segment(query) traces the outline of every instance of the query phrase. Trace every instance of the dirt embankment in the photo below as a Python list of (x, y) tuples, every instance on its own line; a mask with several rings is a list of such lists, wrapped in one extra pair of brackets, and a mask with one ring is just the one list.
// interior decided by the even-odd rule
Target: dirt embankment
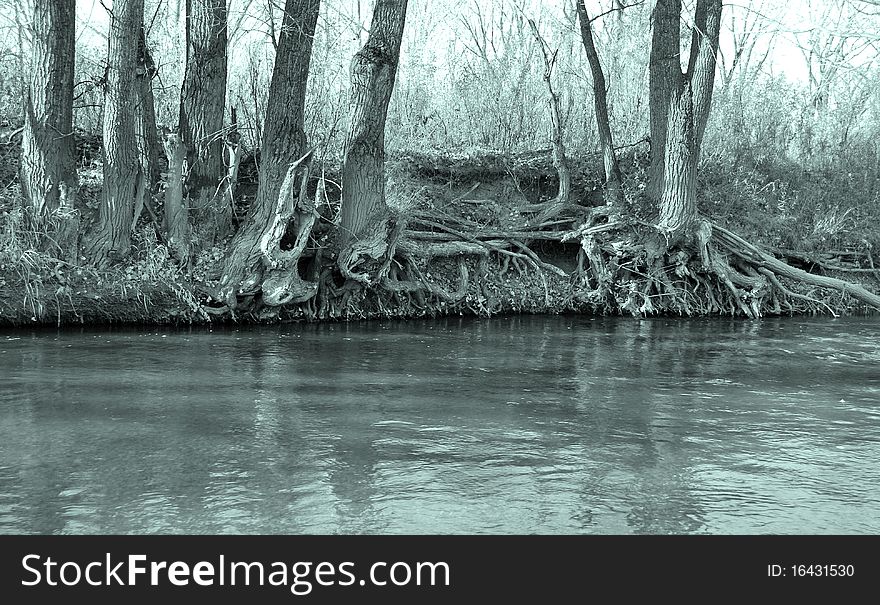
[[(258, 292), (233, 312), (211, 300), (226, 253), (223, 244), (200, 254), (192, 270), (183, 270), (172, 260), (154, 224), (145, 213), (135, 237), (135, 250), (128, 264), (103, 272), (23, 249), (12, 251), (9, 243), (0, 263), (0, 325), (127, 323), (156, 324), (224, 322), (264, 322), (434, 316), (455, 314), (562, 313), (725, 315), (820, 313), (859, 313), (870, 308), (847, 293), (781, 279), (762, 292), (757, 285), (730, 284), (701, 273), (695, 258), (667, 256), (663, 283), (648, 283), (646, 276), (653, 268), (640, 264), (652, 216), (636, 203), (610, 216), (602, 210), (601, 158), (593, 156), (572, 160), (573, 194), (570, 206), (538, 225), (534, 221), (556, 194), (557, 180), (549, 150), (511, 155), (492, 153), (449, 155), (403, 153), (389, 160), (387, 196), (401, 229), (396, 258), (388, 261), (388, 279), (372, 286), (352, 285), (333, 270), (332, 233), (338, 206), (338, 169), (328, 167), (313, 171), (313, 180), (323, 177), (328, 198), (299, 267), (302, 275), (320, 282), (317, 295), (304, 303), (276, 306), (264, 305)], [(813, 275), (839, 277), (861, 283), (877, 292), (880, 280), (871, 255), (852, 248), (818, 255), (792, 250), (771, 250), (776, 257)], [(628, 190), (638, 193), (644, 154), (635, 149), (624, 160)], [(236, 212), (242, 217), (253, 195), (254, 183), (245, 163)], [(84, 187), (93, 189), (99, 184), (84, 178)]]

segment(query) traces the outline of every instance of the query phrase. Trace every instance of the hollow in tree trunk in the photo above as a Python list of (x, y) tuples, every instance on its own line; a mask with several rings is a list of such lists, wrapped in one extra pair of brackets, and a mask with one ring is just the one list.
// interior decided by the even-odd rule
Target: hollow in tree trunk
[[(73, 123), (75, 0), (34, 0), (32, 25), (35, 32), (32, 43), (32, 74), (25, 93), (24, 124), (20, 174), (28, 219), (36, 230), (41, 231), (48, 217), (55, 215), (69, 228), (75, 222), (74, 203), (77, 185)], [(76, 236), (74, 227), (70, 240), (58, 245), (73, 244)], [(65, 229), (65, 225), (59, 225), (59, 230)]]
[(338, 263), (343, 274), (359, 281), (369, 281), (367, 275), (353, 273), (354, 267), (368, 258), (379, 260), (388, 249), (388, 237), (392, 231), (385, 196), (384, 168), (385, 156), (385, 126), (387, 111), (394, 87), (407, 8), (407, 0), (376, 0), (370, 31), (366, 44), (353, 58), (350, 71), (352, 91), (349, 128), (346, 139), (343, 163), (341, 213), (339, 240), (340, 251)]
[[(269, 93), (260, 154), (259, 181), (256, 197), (241, 227), (232, 240), (217, 296), (233, 309), (237, 306), (236, 296), (256, 294), (260, 291), (267, 267), (274, 269), (274, 289), (279, 292), (277, 267), (271, 267), (274, 261), (267, 259), (265, 239), (278, 230), (278, 213), (287, 213), (285, 220), (304, 220), (303, 216), (291, 210), (279, 196), (299, 196), (299, 184), (307, 177), (311, 156), (307, 156), (304, 117), (305, 98), (312, 46), (321, 0), (287, 0)], [(296, 264), (289, 256), (284, 257), (286, 267), (290, 267), (292, 283), (297, 281)], [(231, 172), (237, 169), (237, 164), (230, 163)], [(300, 208), (307, 203), (301, 196)], [(278, 296), (278, 300), (291, 300), (283, 296)], [(296, 224), (298, 234), (302, 225)], [(273, 239), (272, 247), (279, 243)]]

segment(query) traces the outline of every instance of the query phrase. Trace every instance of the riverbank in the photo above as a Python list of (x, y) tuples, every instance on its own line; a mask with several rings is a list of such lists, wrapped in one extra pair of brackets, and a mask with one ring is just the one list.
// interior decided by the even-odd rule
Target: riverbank
[[(579, 219), (570, 215), (543, 225), (539, 238), (533, 230), (517, 238), (525, 208), (542, 208), (551, 202), (558, 184), (548, 151), (513, 154), (477, 152), (467, 154), (399, 153), (388, 160), (388, 202), (413, 232), (434, 248), (454, 240), (472, 243), (468, 253), (431, 253), (406, 266), (390, 266), (395, 279), (371, 286), (350, 283), (331, 268), (334, 216), (338, 209), (337, 169), (327, 165), (321, 173), (328, 197), (301, 263), (301, 272), (321, 283), (316, 295), (303, 303), (274, 306), (263, 304), (259, 293), (243, 297), (233, 310), (215, 296), (229, 240), (199, 253), (190, 267), (181, 267), (171, 256), (153, 212), (144, 212), (133, 235), (133, 254), (123, 263), (101, 271), (84, 263), (83, 257), (60, 258), (38, 244), (39, 235), (26, 232), (17, 205), (17, 184), (9, 182), (0, 197), (0, 325), (273, 323), (279, 322), (537, 313), (579, 313), (609, 315), (739, 316), (755, 308), (755, 315), (824, 314), (863, 314), (872, 308), (846, 293), (782, 280), (785, 295), (766, 295), (756, 303), (751, 291), (731, 290), (698, 277), (690, 260), (665, 267), (672, 280), (662, 289), (648, 290), (635, 260), (625, 267), (613, 267), (624, 241), (637, 242), (653, 218), (638, 196), (645, 180), (646, 150), (636, 147), (623, 158), (628, 204), (622, 213), (629, 238), (606, 239), (595, 244), (610, 265), (598, 274), (578, 230)], [(709, 161), (701, 172), (700, 212), (715, 225), (724, 225), (789, 264), (809, 274), (843, 279), (876, 293), (880, 288), (880, 274), (875, 269), (873, 252), (880, 244), (874, 225), (880, 224), (877, 182), (836, 173), (810, 174), (780, 163), (735, 168)], [(588, 156), (572, 160), (573, 204), (587, 215), (603, 205), (599, 157)], [(101, 184), (99, 167), (80, 170), (83, 231), (93, 219)], [(256, 187), (245, 166), (236, 213), (243, 217)], [(448, 225), (465, 225), (480, 238), (459, 233)], [(492, 238), (495, 233), (514, 245), (500, 246)], [(627, 258), (637, 259), (640, 251), (634, 247)], [(601, 220), (592, 229), (604, 230)]]

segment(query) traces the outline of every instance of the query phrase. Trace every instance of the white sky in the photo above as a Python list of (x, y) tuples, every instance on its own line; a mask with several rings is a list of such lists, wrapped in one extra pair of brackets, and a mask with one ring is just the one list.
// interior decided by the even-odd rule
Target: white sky
[[(734, 22), (740, 26), (759, 15), (766, 34), (777, 33), (771, 55), (765, 63), (765, 71), (774, 75), (784, 75), (793, 81), (805, 81), (807, 77), (807, 62), (795, 40), (808, 41), (811, 32), (845, 26), (846, 31), (852, 31), (862, 26), (867, 27), (869, 19), (861, 18), (850, 24), (838, 25), (829, 18), (842, 2), (837, 0), (732, 0), (725, 3), (725, 22), (728, 26), (722, 32), (721, 52), (727, 57), (733, 55), (730, 27)], [(541, 10), (561, 17), (563, 5), (570, 7), (570, 0), (448, 0), (410, 0), (410, 13), (407, 34), (414, 35), (413, 23), (417, 22), (431, 32), (432, 51), (436, 49), (440, 61), (450, 40), (464, 33), (459, 19), (463, 15), (473, 15), (478, 8), (487, 16), (495, 4), (504, 3), (509, 12), (515, 3), (524, 7), (528, 14), (537, 14)], [(108, 20), (106, 12), (98, 0), (77, 0), (78, 20), (81, 27), (80, 44), (100, 44), (100, 36), (106, 31)], [(322, 15), (335, 12), (338, 21), (340, 16), (354, 20), (359, 13), (362, 21), (368, 23), (371, 0), (323, 0)], [(588, 9), (593, 16), (610, 8), (610, 0), (587, 0)], [(235, 20), (249, 0), (230, 0), (230, 21)], [(164, 0), (164, 6), (185, 5), (184, 0)], [(250, 11), (259, 10), (266, 4), (260, 0), (255, 0)], [(753, 61), (757, 61), (762, 53), (760, 42)], [(864, 52), (876, 55), (876, 48), (871, 47)], [(651, 43), (646, 32), (645, 45)], [(867, 54), (863, 54), (857, 61), (863, 61)], [(113, 0), (105, 0), (111, 7)], [(686, 6), (692, 2), (685, 0)]]

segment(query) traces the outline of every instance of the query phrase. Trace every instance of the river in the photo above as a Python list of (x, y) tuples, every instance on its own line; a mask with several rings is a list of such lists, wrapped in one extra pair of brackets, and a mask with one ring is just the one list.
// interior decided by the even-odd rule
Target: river
[(53, 534), (229, 533), (756, 534), (879, 533), (880, 525), (880, 322), (877, 318), (825, 319), (705, 320), (519, 316), (488, 319), (452, 319), (229, 328), (5, 331), (0, 337), (0, 533)]

